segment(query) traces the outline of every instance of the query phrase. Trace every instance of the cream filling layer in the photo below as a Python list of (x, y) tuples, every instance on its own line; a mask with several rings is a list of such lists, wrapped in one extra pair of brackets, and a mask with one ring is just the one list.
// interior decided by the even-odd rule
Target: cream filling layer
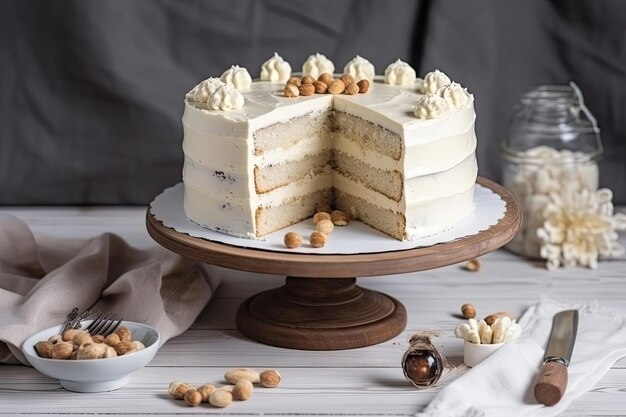
[(314, 136), (299, 140), (298, 142), (287, 148), (278, 148), (267, 151), (260, 155), (253, 158), (255, 165), (261, 167), (269, 165), (276, 165), (287, 162), (299, 160), (304, 156), (317, 154), (326, 150), (332, 149), (333, 145), (330, 135), (323, 135), (321, 136)]

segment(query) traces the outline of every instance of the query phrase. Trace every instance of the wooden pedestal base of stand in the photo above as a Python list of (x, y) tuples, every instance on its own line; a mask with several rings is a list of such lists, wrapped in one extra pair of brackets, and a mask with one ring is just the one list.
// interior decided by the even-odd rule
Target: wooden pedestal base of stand
[(383, 342), (396, 336), (405, 328), (407, 317), (405, 307), (396, 300), (384, 294), (362, 288), (356, 285), (356, 278), (325, 278), (313, 279), (309, 278), (287, 277), (285, 286), (260, 293), (246, 300), (240, 307), (237, 314), (237, 326), (242, 333), (250, 338), (269, 345), (296, 349), (317, 350), (326, 350), (347, 349), (367, 346)]

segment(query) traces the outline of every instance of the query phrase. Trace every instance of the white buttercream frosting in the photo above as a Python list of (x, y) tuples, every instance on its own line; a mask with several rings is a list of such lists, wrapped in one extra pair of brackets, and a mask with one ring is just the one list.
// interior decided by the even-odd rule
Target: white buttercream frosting
[(415, 84), (416, 78), (416, 72), (409, 64), (398, 59), (398, 60), (392, 63), (385, 69), (384, 76), (384, 81), (386, 84), (406, 86), (411, 86)]
[(234, 65), (222, 74), (220, 78), (222, 82), (233, 85), (236, 90), (240, 91), (245, 91), (250, 88), (252, 83), (252, 79), (249, 73), (246, 68)]
[(291, 65), (286, 61), (277, 53), (275, 52), (273, 56), (262, 64), (260, 78), (263, 81), (267, 81), (279, 83), (285, 83), (290, 78), (292, 70)]
[(455, 82), (451, 82), (451, 83), (438, 89), (436, 93), (438, 95), (448, 102), (449, 106), (453, 109), (459, 109), (465, 107), (470, 99), (470, 95), (465, 88), (464, 88), (459, 84)]
[(310, 55), (304, 63), (302, 67), (302, 75), (304, 76), (308, 75), (313, 77), (317, 79), (321, 74), (325, 73), (334, 74), (335, 67), (332, 61), (322, 54), (317, 53), (314, 55)]
[(417, 103), (414, 112), (415, 116), (420, 119), (434, 119), (441, 118), (451, 113), (448, 101), (436, 94), (429, 93), (421, 97)]
[(197, 102), (207, 103), (210, 96), (219, 88), (225, 84), (218, 78), (214, 77), (211, 77), (205, 80), (204, 80), (197, 85), (190, 91), (186, 95), (186, 99), (190, 101)]
[(237, 110), (242, 108), (245, 102), (244, 98), (232, 84), (224, 84), (215, 91), (209, 98), (207, 105), (210, 109), (216, 110), (227, 111)]
[(439, 89), (451, 83), (450, 79), (447, 75), (442, 72), (438, 70), (435, 70), (426, 74), (421, 84), (421, 89), (423, 94), (431, 93), (435, 93)]
[(344, 70), (344, 74), (349, 74), (357, 81), (362, 79), (366, 79), (372, 82), (374, 78), (375, 74), (375, 68), (373, 64), (368, 60), (358, 55), (351, 60), (345, 65)]

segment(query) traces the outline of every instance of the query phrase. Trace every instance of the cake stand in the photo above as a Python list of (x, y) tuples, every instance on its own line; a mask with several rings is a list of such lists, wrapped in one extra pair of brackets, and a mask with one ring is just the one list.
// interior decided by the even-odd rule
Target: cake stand
[(238, 328), (245, 336), (265, 344), (289, 348), (312, 350), (330, 350), (362, 347), (384, 342), (398, 335), (406, 326), (406, 310), (399, 301), (383, 293), (362, 288), (356, 285), (356, 277), (379, 276), (420, 271), (446, 266), (472, 259), (501, 247), (511, 240), (520, 228), (522, 218), (516, 199), (507, 189), (480, 176), (477, 182), (497, 194), (506, 204), (505, 214), (496, 224), (481, 232), (452, 241), (431, 246), (388, 252), (334, 255), (295, 253), (240, 247), (191, 236), (164, 225), (148, 211), (146, 220), (148, 232), (155, 241), (164, 247), (183, 256), (209, 264), (238, 270), (271, 274), (286, 275), (285, 286), (259, 293), (245, 300), (239, 308), (236, 319)]

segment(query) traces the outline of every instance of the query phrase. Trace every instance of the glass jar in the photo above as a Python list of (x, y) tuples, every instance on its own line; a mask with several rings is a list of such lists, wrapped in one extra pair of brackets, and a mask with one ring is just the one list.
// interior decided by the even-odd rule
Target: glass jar
[(543, 211), (550, 198), (551, 193), (560, 192), (564, 189), (578, 191), (584, 188), (594, 191), (598, 189), (599, 172), (597, 163), (602, 151), (600, 136), (596, 121), (584, 104), (582, 94), (573, 82), (566, 86), (541, 86), (522, 95), (518, 104), (514, 107), (506, 139), (502, 142), (501, 151), (503, 158), (503, 185), (514, 193), (523, 212), (523, 225), (518, 234), (506, 247), (513, 252), (538, 259), (541, 244), (537, 236), (537, 230), (544, 222)]

